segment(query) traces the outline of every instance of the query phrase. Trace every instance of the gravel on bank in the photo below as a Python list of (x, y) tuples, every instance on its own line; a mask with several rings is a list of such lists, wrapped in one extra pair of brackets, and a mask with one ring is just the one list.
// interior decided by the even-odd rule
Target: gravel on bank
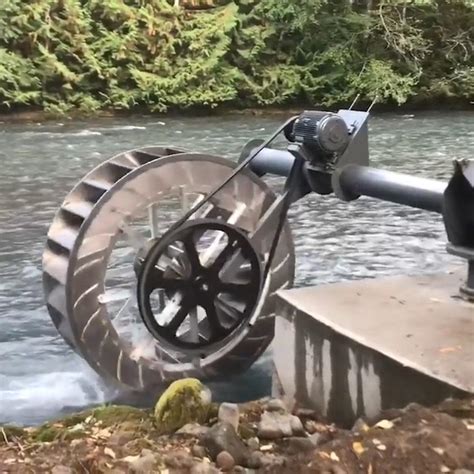
[(315, 411), (302, 409), (288, 413), (283, 401), (275, 399), (266, 399), (239, 405), (228, 403), (211, 405), (206, 421), (199, 423), (191, 421), (172, 433), (165, 433), (156, 425), (156, 412), (124, 406), (107, 406), (86, 411), (34, 428), (0, 427), (0, 473), (51, 473), (55, 474), (96, 473), (174, 473), (211, 474), (221, 472), (248, 473), (260, 472), (275, 473), (367, 474), (390, 473), (439, 473), (474, 474), (474, 399), (446, 401), (436, 407), (428, 408), (413, 404), (401, 410), (388, 410), (375, 420), (357, 420), (352, 430), (343, 430), (320, 419)]

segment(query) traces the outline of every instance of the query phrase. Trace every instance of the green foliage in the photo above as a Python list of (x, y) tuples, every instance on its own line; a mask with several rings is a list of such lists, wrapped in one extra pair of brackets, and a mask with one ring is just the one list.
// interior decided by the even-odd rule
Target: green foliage
[(469, 1), (432, 0), (423, 4), (380, 2), (373, 11), (351, 8), (349, 0), (214, 0), (215, 8), (200, 10), (177, 9), (170, 0), (3, 0), (0, 12), (0, 102), (4, 109), (31, 105), (60, 115), (75, 109), (90, 114), (102, 109), (126, 110), (139, 106), (163, 113), (171, 108), (233, 106), (265, 106), (301, 103), (331, 107), (349, 101), (358, 93), (369, 102), (376, 96), (380, 102), (401, 104), (407, 101), (460, 100), (468, 102), (474, 98), (474, 8)]

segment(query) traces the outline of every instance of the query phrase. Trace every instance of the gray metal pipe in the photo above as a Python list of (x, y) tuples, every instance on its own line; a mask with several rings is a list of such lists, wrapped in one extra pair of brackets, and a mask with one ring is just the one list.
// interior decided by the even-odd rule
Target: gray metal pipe
[[(422, 178), (394, 172), (382, 170), (365, 166), (351, 164), (336, 170), (332, 180), (334, 191), (337, 197), (344, 200), (350, 200), (355, 199), (362, 195), (442, 214), (443, 197), (447, 184), (436, 180)], [(258, 175), (262, 176), (266, 173), (287, 177), (293, 165), (295, 159), (293, 155), (287, 151), (264, 148), (249, 164), (250, 169)]]
[[(263, 148), (258, 154), (249, 164), (250, 169), (257, 175), (262, 176), (267, 173), (285, 177), (288, 176), (293, 165), (295, 159), (293, 155), (287, 151), (268, 148)], [(247, 155), (248, 156), (252, 155), (253, 151), (249, 151)]]
[[(442, 213), (443, 197), (447, 184), (439, 181), (412, 176), (358, 165), (347, 165), (336, 172), (333, 180), (334, 188), (339, 198), (354, 199), (361, 195), (368, 196), (437, 213)], [(342, 195), (337, 191), (342, 191)]]

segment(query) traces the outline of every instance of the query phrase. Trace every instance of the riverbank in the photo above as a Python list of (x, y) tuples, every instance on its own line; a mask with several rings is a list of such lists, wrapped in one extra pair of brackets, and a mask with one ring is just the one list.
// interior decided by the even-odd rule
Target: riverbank
[[(342, 104), (334, 107), (314, 106), (310, 104), (302, 104), (283, 107), (237, 108), (220, 107), (213, 109), (203, 108), (181, 109), (170, 110), (166, 113), (153, 113), (144, 107), (127, 110), (118, 110), (106, 109), (97, 111), (92, 114), (83, 112), (79, 110), (72, 110), (64, 115), (56, 114), (39, 109), (32, 109), (14, 110), (10, 112), (0, 110), (0, 123), (16, 123), (20, 124), (35, 123), (44, 123), (58, 121), (91, 120), (102, 119), (125, 118), (133, 119), (134, 117), (159, 119), (187, 117), (242, 116), (282, 116), (286, 117), (299, 114), (304, 110), (325, 110), (336, 111), (340, 109), (348, 108), (351, 104)], [(474, 112), (474, 102), (457, 101), (438, 103), (434, 102), (428, 103), (409, 103), (398, 106), (387, 104), (376, 104), (371, 111), (373, 115), (384, 114), (407, 114), (441, 112)], [(370, 104), (359, 102), (354, 109), (361, 110), (367, 110)]]
[(344, 430), (327, 423), (311, 410), (299, 409), (289, 413), (281, 400), (265, 399), (240, 405), (226, 404), (213, 404), (205, 422), (187, 424), (173, 433), (162, 433), (151, 411), (122, 406), (109, 406), (86, 411), (34, 428), (0, 427), (0, 473), (51, 473), (55, 474), (148, 472), (197, 474), (225, 472), (312, 473), (336, 474), (369, 473), (445, 473), (466, 474), (474, 472), (474, 400), (451, 400), (429, 409), (413, 404), (402, 410), (388, 410), (376, 419), (358, 420), (352, 430)]

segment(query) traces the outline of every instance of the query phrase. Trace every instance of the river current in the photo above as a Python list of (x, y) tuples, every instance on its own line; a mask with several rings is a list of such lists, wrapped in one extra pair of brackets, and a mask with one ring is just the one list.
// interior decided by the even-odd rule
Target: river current
[[(41, 257), (47, 231), (56, 210), (71, 187), (88, 171), (102, 161), (119, 152), (147, 145), (175, 145), (196, 151), (224, 155), (234, 159), (249, 138), (269, 136), (285, 117), (271, 116), (258, 117), (237, 115), (224, 117), (103, 119), (95, 121), (73, 121), (65, 123), (0, 124), (0, 423), (39, 423), (63, 412), (110, 400), (111, 392), (85, 363), (68, 348), (50, 321), (43, 299), (41, 272)], [(289, 214), (295, 242), (297, 262), (297, 286), (387, 275), (437, 271), (458, 260), (445, 253), (445, 235), (441, 217), (431, 213), (366, 198), (347, 204), (330, 197), (310, 195), (295, 204)], [(374, 116), (370, 123), (371, 164), (377, 167), (425, 177), (447, 180), (452, 172), (452, 158), (471, 158), (474, 145), (474, 113), (464, 112)], [(218, 384), (219, 397), (239, 401), (267, 394), (270, 389), (269, 357), (267, 353), (247, 374)], [(271, 184), (278, 184), (282, 180), (273, 178)]]

